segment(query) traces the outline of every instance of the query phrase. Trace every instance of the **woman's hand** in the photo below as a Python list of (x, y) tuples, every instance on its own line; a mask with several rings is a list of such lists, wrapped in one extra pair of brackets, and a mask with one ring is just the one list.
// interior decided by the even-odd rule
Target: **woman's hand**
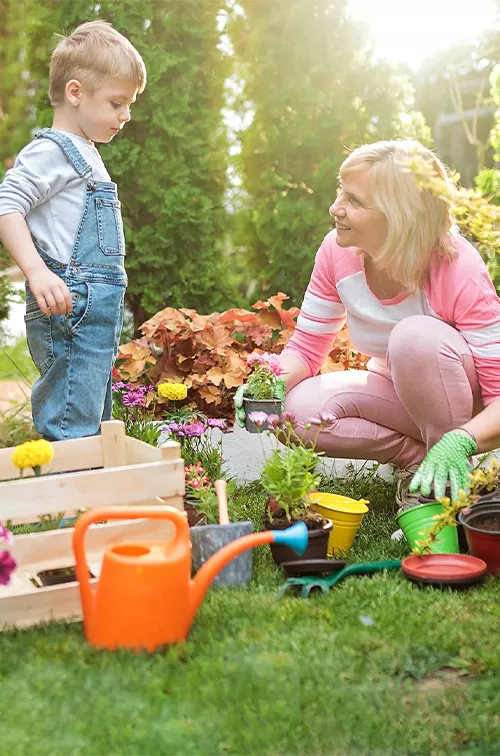
[(477, 445), (471, 437), (459, 431), (452, 431), (445, 434), (440, 441), (431, 448), (420, 465), (410, 484), (410, 491), (415, 492), (419, 491), (425, 496), (429, 496), (432, 487), (437, 499), (444, 497), (446, 486), (449, 479), (451, 490), (451, 501), (456, 500), (460, 489), (467, 493), (469, 486), (469, 473), (473, 467), (468, 458), (477, 452)]

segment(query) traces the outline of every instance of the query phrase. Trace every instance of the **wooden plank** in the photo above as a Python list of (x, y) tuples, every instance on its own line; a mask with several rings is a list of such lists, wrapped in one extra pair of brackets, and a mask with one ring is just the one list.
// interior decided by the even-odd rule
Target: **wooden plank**
[[(18, 571), (35, 567), (37, 571), (50, 568), (45, 565), (50, 562), (54, 562), (54, 566), (65, 566), (74, 564), (72, 541), (74, 529), (69, 528), (58, 530), (16, 536), (10, 551), (19, 563)], [(86, 533), (86, 549), (90, 560), (102, 555), (107, 548), (115, 544), (130, 541), (157, 541), (170, 540), (173, 534), (174, 526), (167, 520), (135, 519), (137, 520), (113, 521), (100, 525), (91, 525)], [(0, 586), (0, 599), (3, 592)]]
[[(53, 442), (54, 454), (53, 460), (42, 468), (42, 473), (44, 477), (50, 473), (69, 472), (82, 469), (99, 468), (103, 466), (102, 441), (100, 436), (93, 436), (84, 438)], [(20, 471), (12, 463), (11, 459), (13, 448), (0, 449), (0, 498), (2, 491), (2, 481), (20, 478)], [(30, 469), (25, 469), (23, 478), (34, 477), (34, 472)]]
[[(37, 624), (43, 621), (60, 620), (81, 620), (82, 614), (78, 582), (39, 589), (33, 586), (31, 591), (18, 595), (8, 596), (0, 600), (0, 628), (6, 630), (14, 627), (21, 628)], [(92, 579), (92, 584), (98, 581)]]
[(8, 482), (0, 484), (0, 521), (33, 514), (35, 518), (40, 514), (67, 511), (70, 507), (74, 510), (143, 501), (157, 497), (184, 496), (184, 465), (182, 460), (171, 460), (114, 468), (64, 474), (57, 476), (43, 476), (34, 480)]
[[(131, 506), (154, 506), (158, 504), (166, 504), (175, 508), (182, 513), (184, 512), (184, 500), (182, 496), (166, 497), (164, 498), (156, 497), (135, 502), (125, 502)], [(9, 522), (13, 525), (19, 525), (32, 524), (38, 522), (38, 518), (31, 515), (25, 515), (21, 517), (15, 517), (9, 518)], [(64, 518), (71, 518), (78, 515), (79, 511), (73, 509), (69, 509), (64, 512)], [(93, 506), (89, 506), (85, 509), (90, 509), (102, 506), (101, 501), (96, 501)], [(51, 513), (42, 513), (46, 515)]]
[[(125, 426), (123, 422), (116, 420), (101, 423), (102, 456), (104, 468), (108, 468), (126, 466), (127, 460)], [(133, 461), (137, 464), (137, 459)]]
[(136, 464), (164, 460), (181, 459), (181, 448), (179, 443), (175, 441), (167, 441), (160, 447), (154, 447), (144, 442), (134, 438), (126, 437), (127, 459), (127, 464)]

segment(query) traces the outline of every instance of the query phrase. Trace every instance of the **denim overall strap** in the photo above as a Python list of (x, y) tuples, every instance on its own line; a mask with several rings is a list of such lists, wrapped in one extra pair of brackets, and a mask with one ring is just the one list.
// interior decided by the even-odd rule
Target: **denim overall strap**
[(57, 440), (98, 434), (101, 421), (111, 418), (111, 373), (118, 347), (122, 325), (125, 287), (127, 280), (124, 265), (125, 248), (119, 200), (115, 183), (95, 181), (92, 170), (71, 139), (49, 129), (40, 133), (38, 138), (50, 138), (59, 145), (85, 184), (85, 199), (81, 218), (68, 265), (50, 258), (38, 250), (48, 267), (65, 281), (71, 294), (73, 310), (65, 315), (44, 316), (28, 286), (26, 296), (27, 305), (26, 322), (29, 348), (41, 375), (32, 389), (32, 409), (36, 428), (48, 440)]
[(79, 176), (83, 178), (87, 178), (92, 176), (92, 170), (72, 141), (66, 135), (49, 128), (44, 128), (35, 134), (35, 138), (46, 138), (50, 139), (60, 146), (69, 161)]

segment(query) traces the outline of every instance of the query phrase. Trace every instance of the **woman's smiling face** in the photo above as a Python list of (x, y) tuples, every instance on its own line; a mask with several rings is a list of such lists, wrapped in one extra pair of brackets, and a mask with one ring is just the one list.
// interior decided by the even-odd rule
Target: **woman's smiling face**
[(376, 206), (374, 199), (373, 182), (374, 178), (372, 168), (368, 166), (360, 166), (340, 172), (340, 191), (336, 200), (330, 208), (329, 213), (335, 220), (337, 231), (337, 243), (342, 247), (355, 247), (359, 248), (371, 256), (376, 255), (386, 240), (388, 230), (387, 219), (383, 212)]

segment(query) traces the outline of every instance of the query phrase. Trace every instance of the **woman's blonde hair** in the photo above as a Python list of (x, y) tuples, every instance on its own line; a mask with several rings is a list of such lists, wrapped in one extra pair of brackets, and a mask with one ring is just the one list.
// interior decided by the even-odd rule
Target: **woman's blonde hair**
[(64, 102), (65, 88), (68, 81), (75, 78), (92, 92), (97, 90), (105, 78), (111, 77), (125, 80), (135, 84), (139, 93), (144, 90), (146, 83), (146, 68), (140, 55), (128, 39), (118, 32), (107, 22), (98, 20), (81, 24), (69, 37), (61, 37), (52, 55), (50, 69), (49, 99), (54, 107)]
[[(356, 149), (349, 155), (340, 168), (340, 176), (363, 165), (370, 166), (373, 172), (374, 202), (386, 217), (388, 228), (386, 241), (373, 259), (379, 267), (385, 270), (409, 291), (414, 292), (421, 286), (427, 272), (432, 255), (436, 252), (451, 261), (456, 255), (453, 239), (457, 232), (450, 204), (445, 192), (454, 186), (443, 163), (435, 154), (417, 141), (391, 140), (364, 145)], [(440, 192), (418, 184), (411, 163), (420, 163), (429, 177), (439, 180)]]

